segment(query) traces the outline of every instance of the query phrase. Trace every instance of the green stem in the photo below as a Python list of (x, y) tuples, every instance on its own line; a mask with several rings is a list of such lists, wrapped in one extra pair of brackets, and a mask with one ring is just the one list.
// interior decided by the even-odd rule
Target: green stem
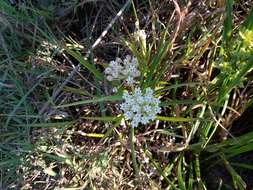
[(136, 22), (135, 24), (138, 32), (140, 29), (139, 25), (139, 21), (136, 10), (135, 5), (133, 0), (130, 2), (132, 2), (132, 6), (133, 8), (134, 14), (136, 21)]
[(200, 170), (200, 169), (199, 154), (195, 154), (195, 168), (196, 176), (197, 180), (198, 188), (200, 190), (206, 189), (203, 183), (202, 182)]
[(134, 170), (135, 176), (137, 181), (139, 177), (139, 173), (138, 166), (136, 158), (135, 145), (135, 140), (134, 127), (131, 127), (130, 136), (130, 141), (131, 145), (130, 143), (131, 149), (131, 153), (132, 159)]

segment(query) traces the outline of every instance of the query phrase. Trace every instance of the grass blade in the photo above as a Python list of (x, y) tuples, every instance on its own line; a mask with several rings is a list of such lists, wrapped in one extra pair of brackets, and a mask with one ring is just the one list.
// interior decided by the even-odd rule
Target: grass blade
[(198, 119), (194, 118), (190, 118), (178, 117), (169, 117), (161, 116), (157, 116), (156, 119), (162, 121), (177, 122), (188, 122), (195, 121)]
[(103, 74), (97, 70), (95, 66), (91, 64), (86, 60), (85, 60), (81, 54), (72, 50), (65, 46), (64, 49), (72, 56), (82, 65), (87, 68), (90, 72), (94, 74), (94, 75), (98, 80), (102, 80), (103, 78)]
[(68, 104), (61, 105), (54, 107), (57, 108), (64, 108), (74, 106), (88, 104), (92, 103), (95, 104), (101, 102), (111, 102), (118, 101), (122, 100), (122, 96), (120, 95), (115, 95), (115, 96), (99, 97), (87, 100), (80, 101)]
[(228, 44), (232, 34), (232, 12), (233, 0), (226, 0), (226, 4), (225, 17), (224, 25), (223, 36), (224, 41)]

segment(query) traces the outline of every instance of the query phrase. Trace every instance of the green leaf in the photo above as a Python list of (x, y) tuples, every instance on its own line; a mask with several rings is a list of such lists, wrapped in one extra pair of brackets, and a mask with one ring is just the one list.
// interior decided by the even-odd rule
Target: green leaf
[(237, 163), (233, 163), (232, 161), (231, 165), (239, 167), (250, 170), (253, 170), (253, 165), (251, 164)]
[(194, 162), (190, 161), (189, 168), (189, 175), (188, 184), (188, 188), (186, 189), (191, 190), (193, 189), (193, 180), (194, 182), (193, 175), (193, 163)]
[(242, 25), (248, 30), (252, 30), (253, 28), (253, 8), (252, 8), (249, 15), (246, 20), (244, 24)]
[(161, 116), (157, 116), (156, 119), (162, 121), (177, 122), (188, 122), (195, 121), (198, 119), (194, 118), (190, 118), (178, 117), (169, 117)]
[(26, 99), (36, 88), (41, 82), (43, 80), (42, 76), (36, 83), (36, 84), (29, 89), (26, 93), (19, 101), (15, 106), (11, 112), (10, 113), (8, 119), (7, 119), (5, 124), (4, 127), (5, 129), (9, 124), (10, 122), (13, 118), (13, 114), (14, 116), (16, 112), (26, 100)]
[(74, 94), (83, 95), (93, 97), (93, 95), (89, 93), (89, 92), (82, 89), (75, 88), (71, 87), (66, 87), (65, 86), (64, 91), (73, 93)]
[(10, 165), (16, 165), (21, 163), (21, 161), (17, 159), (12, 159), (10, 160), (1, 160), (0, 165), (1, 168), (6, 167), (10, 167)]
[(112, 102), (122, 100), (122, 96), (120, 95), (115, 95), (115, 96), (99, 97), (87, 100), (86, 100), (75, 102), (68, 104), (56, 106), (55, 108), (62, 108), (74, 106), (88, 104), (92, 103), (95, 104), (101, 102)]
[(103, 121), (107, 122), (118, 121), (123, 117), (119, 116), (121, 117), (113, 116), (102, 116), (100, 117), (82, 117), (83, 119), (92, 120)]
[(66, 128), (74, 124), (75, 122), (73, 121), (71, 122), (63, 122), (47, 123), (37, 123), (25, 124), (13, 125), (15, 126), (19, 126), (32, 127), (37, 128), (35, 127), (42, 128), (50, 128), (57, 127), (55, 128), (60, 127), (64, 127)]
[(223, 37), (226, 43), (227, 43), (231, 42), (229, 41), (231, 37), (232, 33), (232, 12), (233, 0), (226, 0), (225, 16), (224, 27), (223, 33)]
[(224, 155), (222, 153), (220, 156), (223, 161), (225, 166), (227, 170), (230, 174), (232, 178), (235, 189), (244, 190), (246, 190), (246, 184), (241, 177), (231, 165), (226, 159)]
[(152, 60), (151, 62), (149, 71), (147, 75), (147, 80), (145, 84), (146, 86), (144, 87), (148, 86), (151, 86), (152, 81), (153, 83), (154, 76), (157, 70), (157, 69), (159, 66), (165, 55), (165, 53), (167, 49), (169, 42), (162, 42), (158, 49), (156, 54)]
[(98, 80), (102, 80), (103, 78), (103, 74), (97, 70), (95, 66), (91, 64), (86, 60), (84, 58), (79, 52), (76, 52), (72, 50), (65, 46), (64, 49), (65, 50), (72, 56), (82, 65), (87, 68), (90, 72), (94, 74), (94, 75)]
[(178, 183), (181, 190), (186, 190), (185, 184), (182, 172), (182, 160), (183, 156), (181, 154), (179, 161), (177, 169), (177, 173)]
[(105, 136), (105, 134), (91, 133), (89, 133), (79, 132), (79, 134), (85, 137), (98, 138), (104, 138)]
[(226, 155), (229, 155), (226, 157), (233, 157), (237, 155), (243, 154), (244, 153), (253, 151), (253, 144), (252, 142), (243, 146), (241, 145), (237, 147), (232, 147), (228, 149), (225, 150)]
[(152, 154), (146, 149), (145, 151), (145, 155), (148, 157), (151, 162), (151, 164), (157, 171), (160, 176), (163, 177), (163, 178), (166, 182), (169, 186), (170, 184), (175, 190), (175, 187), (174, 182), (171, 181), (164, 172), (164, 171), (159, 164), (160, 163), (158, 163), (152, 158)]

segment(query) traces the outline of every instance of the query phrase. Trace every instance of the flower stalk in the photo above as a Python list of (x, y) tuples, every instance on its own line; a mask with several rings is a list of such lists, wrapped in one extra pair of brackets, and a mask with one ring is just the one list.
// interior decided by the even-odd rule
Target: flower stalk
[(135, 128), (131, 127), (130, 128), (130, 142), (131, 154), (132, 160), (134, 171), (135, 176), (136, 180), (136, 182), (138, 182), (139, 176), (139, 170), (136, 157), (135, 146), (135, 136), (134, 132)]

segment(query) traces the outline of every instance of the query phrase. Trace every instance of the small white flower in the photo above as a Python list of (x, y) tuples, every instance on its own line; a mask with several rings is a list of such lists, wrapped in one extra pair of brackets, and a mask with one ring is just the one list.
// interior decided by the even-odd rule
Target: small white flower
[(131, 76), (127, 77), (126, 82), (129, 86), (133, 86), (135, 82), (133, 78), (134, 77), (129, 77)]
[(141, 108), (138, 104), (134, 104), (136, 105), (133, 105), (132, 110), (134, 113), (139, 113)]
[(122, 59), (117, 57), (116, 59), (116, 63), (121, 63), (122, 61)]
[(159, 107), (160, 101), (159, 99), (154, 97), (153, 95), (153, 91), (151, 88), (147, 88), (143, 94), (140, 88), (135, 88), (134, 92), (130, 95), (127, 91), (123, 94), (123, 98), (125, 102), (120, 105), (120, 109), (123, 110), (124, 114), (126, 120), (130, 120), (132, 128), (133, 127), (137, 127), (139, 123), (145, 124), (149, 124), (148, 123), (156, 118), (156, 114), (161, 112), (161, 108)]
[(146, 105), (142, 108), (147, 112), (152, 112), (152, 109), (150, 105)]
[(109, 75), (106, 77), (108, 81), (112, 81), (113, 79), (113, 77)]
[(125, 116), (127, 119), (131, 119), (133, 116), (132, 117), (133, 114), (129, 111), (128, 110), (125, 114)]
[(108, 68), (105, 69), (105, 74), (110, 74), (112, 71), (112, 69), (108, 67)]
[(143, 96), (142, 95), (142, 93), (140, 88), (136, 88), (134, 91), (134, 94), (135, 98)]
[(118, 90), (115, 86), (112, 90), (112, 92), (117, 93), (118, 91)]
[(131, 56), (130, 55), (126, 55), (126, 57), (123, 62), (126, 63), (130, 62), (131, 60)]
[(116, 80), (124, 80), (124, 81), (128, 86), (132, 86), (136, 83), (135, 78), (139, 77), (140, 76), (140, 72), (138, 69), (138, 60), (134, 57), (129, 56), (131, 55), (127, 55), (125, 59), (123, 61), (119, 58), (115, 58), (117, 59), (115, 61), (111, 61), (108, 66), (105, 70), (104, 72), (106, 76), (107, 80), (111, 81)]
[(147, 36), (145, 30), (139, 30), (136, 32), (136, 36), (139, 41), (147, 42), (146, 41)]

